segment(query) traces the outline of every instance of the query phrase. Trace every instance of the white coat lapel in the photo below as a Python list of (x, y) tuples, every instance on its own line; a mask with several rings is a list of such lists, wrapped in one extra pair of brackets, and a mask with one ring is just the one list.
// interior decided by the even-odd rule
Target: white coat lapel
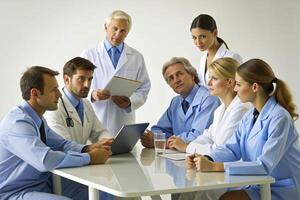
[(217, 51), (213, 59), (213, 61), (219, 58), (221, 58), (225, 57), (227, 50), (227, 49), (225, 45), (226, 44), (222, 44)]
[(100, 56), (100, 60), (104, 62), (102, 63), (101, 63), (109, 73), (109, 74), (111, 73), (115, 73), (115, 71), (116, 71), (110, 58), (106, 50), (104, 45), (104, 41), (102, 41), (98, 49), (100, 55), (98, 56)]
[(81, 123), (81, 121), (78, 114), (76, 110), (71, 103), (66, 97), (67, 96), (63, 96), (63, 98), (65, 105), (70, 117), (74, 120), (79, 121), (77, 122)]
[(128, 61), (128, 57), (130, 53), (131, 55), (131, 51), (125, 43), (124, 44), (124, 48), (121, 54), (117, 65), (116, 70), (117, 71), (123, 67), (126, 63)]

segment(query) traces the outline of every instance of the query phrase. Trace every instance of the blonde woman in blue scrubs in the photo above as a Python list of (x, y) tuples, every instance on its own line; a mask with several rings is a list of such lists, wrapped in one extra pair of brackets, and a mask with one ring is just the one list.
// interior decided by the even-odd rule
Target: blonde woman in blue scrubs
[[(217, 171), (226, 171), (231, 175), (259, 175), (269, 175), (275, 178), (276, 182), (271, 185), (271, 194), (272, 200), (295, 199), (300, 199), (300, 147), (298, 141), (299, 135), (295, 127), (294, 122), (298, 117), (295, 105), (292, 100), (292, 96), (284, 82), (275, 76), (270, 66), (262, 60), (258, 59), (253, 59), (246, 62), (239, 67), (236, 74), (236, 85), (235, 89), (242, 102), (251, 102), (255, 108), (246, 113), (234, 134), (223, 146), (217, 148), (205, 157), (201, 155), (195, 157), (191, 156), (187, 158), (188, 168), (194, 167), (202, 172)], [(260, 199), (260, 193), (259, 186), (249, 186), (238, 190), (228, 191), (221, 196), (220, 199), (242, 200), (247, 199)], [(240, 159), (244, 162), (237, 163)]]

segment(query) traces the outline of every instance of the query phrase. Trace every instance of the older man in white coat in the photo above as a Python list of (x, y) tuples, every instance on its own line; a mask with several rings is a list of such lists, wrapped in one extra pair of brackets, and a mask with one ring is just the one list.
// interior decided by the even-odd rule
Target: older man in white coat
[[(124, 41), (131, 27), (131, 17), (123, 11), (118, 10), (112, 12), (107, 19), (105, 25), (106, 37), (100, 44), (93, 48), (82, 51), (81, 57), (88, 59), (97, 66), (96, 70), (94, 72), (94, 78), (91, 86), (90, 99), (97, 115), (104, 125), (111, 133), (116, 134), (119, 129), (125, 124), (135, 123), (135, 110), (144, 104), (146, 100), (151, 86), (150, 81), (143, 57), (141, 53), (125, 44)], [(108, 82), (114, 75), (141, 81), (141, 85), (130, 97), (120, 96), (110, 96), (110, 92), (104, 89)]]

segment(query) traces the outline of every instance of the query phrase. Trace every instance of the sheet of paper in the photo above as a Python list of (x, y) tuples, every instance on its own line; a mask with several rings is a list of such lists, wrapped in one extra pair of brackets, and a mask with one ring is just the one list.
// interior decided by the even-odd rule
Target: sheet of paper
[(189, 155), (187, 154), (178, 152), (176, 153), (171, 153), (159, 154), (159, 156), (173, 160), (184, 160), (186, 159), (186, 155)]

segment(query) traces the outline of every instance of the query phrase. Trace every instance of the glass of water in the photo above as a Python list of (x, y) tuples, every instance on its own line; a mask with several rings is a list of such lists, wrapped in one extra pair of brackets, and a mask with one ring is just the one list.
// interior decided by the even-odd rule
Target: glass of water
[(154, 141), (155, 153), (158, 154), (163, 154), (165, 152), (166, 144), (166, 134), (161, 131), (155, 131), (154, 134)]

